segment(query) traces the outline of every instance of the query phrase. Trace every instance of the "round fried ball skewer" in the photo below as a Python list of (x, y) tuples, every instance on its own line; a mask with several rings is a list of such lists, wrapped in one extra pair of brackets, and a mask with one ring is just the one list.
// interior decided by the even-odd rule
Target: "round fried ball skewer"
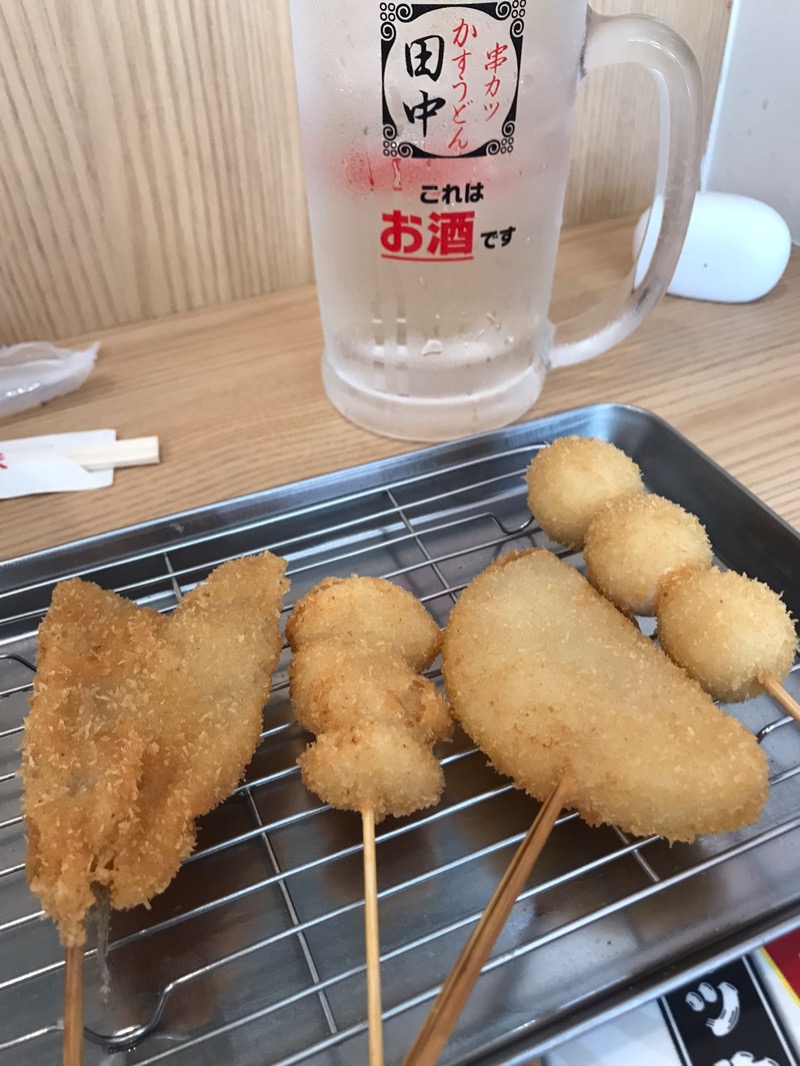
[(584, 545), (584, 555), (589, 581), (607, 598), (626, 613), (649, 616), (654, 614), (656, 596), (660, 582), (667, 574), (684, 568), (707, 569), (712, 565), (712, 548), (707, 534), (699, 519), (675, 503), (657, 495), (637, 494), (617, 500), (603, 508), (590, 522)]
[(447, 702), (431, 681), (420, 674), (437, 656), (443, 635), (431, 616), (410, 592), (379, 578), (354, 576), (347, 579), (327, 578), (297, 602), (285, 628), (293, 654), (290, 670), (290, 696), (300, 723), (318, 735), (298, 760), (305, 785), (334, 807), (361, 812), (364, 844), (365, 930), (370, 1066), (383, 1063), (378, 916), (374, 824), (386, 815), (405, 815), (438, 802), (445, 782), (441, 767), (431, 749), (436, 741), (451, 738), (453, 725)]
[(558, 439), (537, 454), (528, 468), (527, 477), (529, 507), (536, 520), (549, 538), (576, 551), (581, 549), (590, 522), (597, 512), (611, 501), (645, 491), (640, 469), (624, 452), (607, 442), (596, 439), (572, 436)]
[(380, 578), (354, 576), (346, 579), (329, 578), (298, 600), (285, 628), (294, 655), (290, 668), (290, 696), (299, 722), (318, 736), (298, 760), (305, 785), (337, 809), (360, 811), (371, 807), (378, 822), (388, 814), (399, 817), (438, 802), (445, 782), (441, 768), (431, 749), (435, 742), (452, 736), (452, 720), (446, 701), (435, 685), (421, 674), (438, 655), (442, 634), (432, 617), (410, 592)]
[(732, 571), (685, 571), (669, 575), (662, 583), (656, 602), (657, 629), (662, 648), (715, 698), (728, 702), (744, 701), (769, 689), (775, 696), (775, 688), (791, 669), (796, 646), (796, 633), (788, 610), (778, 595), (765, 584)]

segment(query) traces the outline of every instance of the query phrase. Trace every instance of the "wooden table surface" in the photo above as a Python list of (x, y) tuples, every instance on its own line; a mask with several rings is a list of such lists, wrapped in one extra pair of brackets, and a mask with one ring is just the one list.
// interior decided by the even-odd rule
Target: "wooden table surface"
[[(0, 420), (0, 439), (111, 427), (122, 437), (158, 434), (162, 445), (161, 465), (117, 471), (112, 488), (89, 492), (32, 497), (0, 502), (0, 556), (2, 560), (118, 527), (352, 465), (409, 451), (418, 446), (374, 436), (348, 423), (333, 410), (323, 393), (318, 370), (321, 336), (314, 289), (308, 287), (64, 342), (101, 341), (101, 353), (94, 373), (79, 391), (36, 410)], [(624, 344), (589, 363), (551, 373), (532, 415), (542, 415), (593, 402), (631, 402), (660, 414), (794, 525), (800, 525), (800, 430), (797, 411), (800, 388), (800, 256), (796, 253), (784, 278), (774, 292), (753, 305), (727, 306), (665, 298), (645, 325)], [(630, 260), (631, 228), (629, 223), (604, 223), (564, 233), (553, 305), (554, 318), (583, 308), (626, 272)]]

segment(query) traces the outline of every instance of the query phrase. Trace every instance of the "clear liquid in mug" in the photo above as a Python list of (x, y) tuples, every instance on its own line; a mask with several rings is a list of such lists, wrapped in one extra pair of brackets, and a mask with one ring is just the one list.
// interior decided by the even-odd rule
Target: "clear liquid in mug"
[(342, 412), (361, 425), (404, 438), (443, 439), (512, 420), (526, 411), (540, 391), (552, 329), (547, 319), (567, 175), (571, 120), (587, 13), (582, 4), (515, 3), (417, 5), (376, 3), (367, 19), (360, 4), (297, 4), (292, 17), (315, 265), (324, 332), (323, 379), (330, 398)]

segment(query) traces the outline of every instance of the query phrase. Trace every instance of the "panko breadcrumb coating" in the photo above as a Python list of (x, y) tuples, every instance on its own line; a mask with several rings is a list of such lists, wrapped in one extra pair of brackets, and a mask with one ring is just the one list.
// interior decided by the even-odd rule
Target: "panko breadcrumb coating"
[(558, 439), (538, 453), (531, 462), (527, 474), (529, 507), (537, 522), (551, 539), (576, 551), (581, 549), (590, 521), (600, 509), (613, 500), (644, 492), (641, 472), (636, 463), (614, 445), (597, 439), (572, 436)]
[(796, 647), (796, 632), (789, 612), (780, 597), (765, 584), (735, 572), (714, 570), (673, 574), (663, 582), (656, 604), (658, 637), (664, 650), (714, 697), (727, 702), (744, 701), (764, 691), (761, 678), (772, 676), (780, 682), (791, 669)]
[(610, 823), (637, 835), (660, 834), (674, 841), (690, 841), (698, 834), (728, 831), (756, 820), (768, 794), (767, 762), (751, 732), (717, 707), (707, 694), (571, 567), (543, 549), (505, 555), (473, 580), (452, 610), (443, 645), (443, 674), (454, 715), (496, 768), (537, 799), (545, 800), (566, 771), (570, 790), (566, 800), (590, 824)]
[(223, 564), (185, 597), (170, 618), (76, 578), (57, 585), (40, 631), (38, 666), (23, 741), (23, 809), (28, 835), (27, 873), (29, 885), (58, 924), (63, 945), (78, 946), (85, 942), (85, 915), (93, 903), (95, 889), (107, 889), (114, 908), (129, 908), (147, 902), (169, 884), (196, 841), (195, 819), (217, 805), (236, 786), (259, 741), (263, 711), (280, 651), (279, 612), (286, 588), (284, 561), (268, 553)]
[(433, 683), (419, 674), (434, 661), (441, 643), (441, 629), (411, 593), (379, 578), (353, 576), (347, 579), (328, 578), (297, 602), (285, 628), (293, 653), (290, 669), (290, 697), (300, 723), (318, 736), (298, 760), (305, 785), (335, 808), (358, 811), (372, 808), (376, 822), (388, 814), (401, 816), (438, 802), (444, 785), (443, 770), (430, 749), (435, 742), (452, 736), (452, 721), (446, 701)]
[(614, 501), (598, 512), (589, 524), (583, 548), (588, 578), (598, 590), (621, 609), (639, 615), (653, 615), (659, 582), (669, 573), (684, 568), (706, 569), (711, 566), (713, 553), (707, 533), (698, 518), (671, 501), (657, 495), (637, 494)]

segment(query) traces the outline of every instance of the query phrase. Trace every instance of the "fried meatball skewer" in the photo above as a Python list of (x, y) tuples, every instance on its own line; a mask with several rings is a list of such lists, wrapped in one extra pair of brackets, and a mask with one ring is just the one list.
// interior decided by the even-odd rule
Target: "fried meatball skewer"
[(452, 721), (446, 701), (431, 681), (420, 675), (438, 655), (442, 634), (435, 622), (411, 593), (376, 577), (325, 580), (298, 601), (285, 627), (293, 655), (290, 671), (290, 696), (299, 722), (317, 736), (298, 760), (305, 785), (333, 807), (361, 813), (364, 847), (365, 917), (368, 1017), (371, 1066), (382, 1063), (382, 1026), (379, 964), (379, 944), (374, 825), (386, 815), (402, 816), (438, 802), (444, 785), (443, 770), (430, 749), (436, 741), (451, 738)]
[(529, 508), (545, 533), (552, 539), (576, 551), (583, 549), (589, 581), (626, 614), (652, 615), (659, 581), (668, 573), (683, 567), (708, 568), (712, 562), (712, 549), (700, 520), (669, 500), (646, 492), (639, 467), (615, 445), (595, 438), (564, 437), (537, 452), (527, 471)]
[(694, 678), (715, 698), (727, 702), (742, 702), (766, 690), (789, 715), (800, 721), (800, 706), (780, 683), (790, 671), (796, 650), (796, 635), (792, 618), (780, 597), (764, 583), (735, 572), (712, 569), (707, 571), (675, 572), (662, 583), (656, 602), (658, 637), (665, 652)]
[(712, 565), (713, 553), (707, 533), (697, 517), (670, 500), (651, 494), (638, 494), (612, 502), (601, 509), (590, 521), (583, 548), (587, 577), (594, 587), (625, 613), (651, 617), (655, 612), (655, 600), (660, 584), (668, 574), (685, 569), (707, 569)]
[(526, 475), (529, 507), (534, 517), (548, 538), (578, 552), (583, 546), (589, 525), (596, 514), (609, 503), (645, 493), (641, 471), (637, 464), (613, 444), (593, 437), (561, 437), (538, 452), (531, 462)]
[(800, 706), (780, 683), (792, 667), (796, 640), (793, 622), (780, 597), (764, 584), (732, 571), (725, 572), (712, 568), (712, 551), (707, 533), (697, 518), (672, 502), (655, 495), (637, 494), (612, 502), (601, 509), (590, 522), (583, 547), (588, 579), (599, 591), (624, 612), (640, 615), (660, 614), (658, 629), (663, 649), (716, 699), (737, 703), (767, 690), (789, 715), (800, 721)]
[(800, 706), (780, 683), (791, 667), (796, 641), (793, 623), (779, 597), (763, 584), (734, 573), (712, 570), (713, 554), (708, 535), (697, 517), (673, 502), (645, 491), (638, 466), (614, 445), (594, 438), (564, 437), (539, 451), (527, 471), (529, 507), (545, 533), (552, 539), (584, 553), (587, 576), (595, 588), (627, 615), (660, 615), (657, 626), (664, 650), (715, 698), (735, 703), (767, 690), (788, 714), (800, 721)]

